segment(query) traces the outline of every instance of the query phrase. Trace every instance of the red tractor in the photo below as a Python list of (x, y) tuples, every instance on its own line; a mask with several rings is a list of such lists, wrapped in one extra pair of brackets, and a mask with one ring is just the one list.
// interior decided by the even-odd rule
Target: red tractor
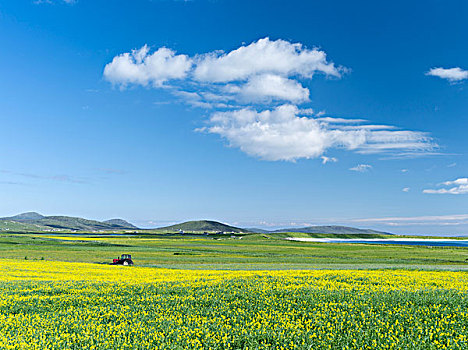
[(131, 255), (127, 254), (123, 254), (117, 259), (113, 259), (113, 261), (112, 265), (123, 265), (125, 266), (132, 265), (134, 264), (132, 260)]

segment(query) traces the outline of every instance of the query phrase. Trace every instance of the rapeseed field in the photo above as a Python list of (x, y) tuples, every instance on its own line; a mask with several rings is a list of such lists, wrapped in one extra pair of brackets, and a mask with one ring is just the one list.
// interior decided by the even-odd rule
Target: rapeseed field
[(266, 271), (179, 270), (40, 261), (5, 260), (0, 261), (0, 349), (464, 349), (468, 348), (468, 272), (399, 270), (336, 270)]

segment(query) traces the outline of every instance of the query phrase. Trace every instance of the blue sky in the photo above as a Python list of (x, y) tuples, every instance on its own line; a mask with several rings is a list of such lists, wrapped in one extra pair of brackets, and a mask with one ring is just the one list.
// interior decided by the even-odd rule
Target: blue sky
[(213, 219), (244, 226), (273, 227), (318, 224), (343, 224), (405, 233), (468, 234), (468, 165), (466, 132), (468, 123), (468, 49), (466, 45), (468, 5), (465, 1), (389, 2), (361, 1), (156, 1), (20, 0), (0, 2), (0, 131), (0, 214), (5, 216), (32, 210), (48, 215), (74, 215), (97, 219), (120, 217), (147, 226), (192, 219)]

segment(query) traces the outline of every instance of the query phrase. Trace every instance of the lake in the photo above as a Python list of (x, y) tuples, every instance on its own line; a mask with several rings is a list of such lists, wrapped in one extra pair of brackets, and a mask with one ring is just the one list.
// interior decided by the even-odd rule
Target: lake
[(449, 239), (433, 239), (405, 238), (383, 239), (375, 239), (371, 238), (367, 239), (366, 238), (352, 239), (323, 238), (297, 238), (291, 237), (286, 239), (288, 240), (304, 242), (332, 243), (344, 243), (367, 244), (388, 244), (411, 245), (438, 246), (468, 247), (468, 240), (464, 239), (463, 240)]

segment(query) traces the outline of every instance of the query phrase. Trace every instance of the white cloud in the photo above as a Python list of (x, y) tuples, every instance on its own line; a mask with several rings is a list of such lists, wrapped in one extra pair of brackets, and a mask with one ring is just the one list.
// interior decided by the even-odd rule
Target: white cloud
[[(344, 70), (327, 61), (325, 52), (317, 49), (307, 49), (302, 44), (264, 38), (226, 53), (217, 51), (191, 57), (176, 52), (168, 48), (162, 47), (151, 53), (148, 46), (116, 56), (104, 68), (104, 78), (113, 84), (122, 88), (132, 85), (149, 86), (155, 88), (169, 88), (176, 101), (182, 101), (191, 106), (213, 111), (205, 131), (219, 135), (228, 140), (229, 144), (252, 156), (267, 160), (285, 160), (292, 161), (302, 158), (319, 158), (330, 148), (340, 148), (361, 153), (413, 154), (427, 154), (437, 146), (425, 133), (398, 129), (390, 125), (374, 125), (362, 119), (348, 119), (323, 116), (324, 112), (315, 113), (310, 107), (298, 108), (299, 104), (310, 101), (310, 90), (302, 85), (303, 79), (311, 79), (316, 73), (339, 78)], [(324, 157), (322, 163), (332, 162), (333, 158)]]
[[(361, 119), (348, 119), (344, 118), (326, 117), (322, 117), (317, 119), (319, 121), (328, 123), (333, 124), (352, 124), (365, 122), (367, 120)], [(320, 115), (316, 115), (319, 117), (320, 117)]]
[(408, 187), (406, 187), (401, 190), (404, 192), (409, 192), (410, 190), (410, 188)]
[(432, 149), (431, 141), (425, 133), (403, 130), (396, 130), (394, 131), (370, 131), (366, 134), (367, 138), (366, 143), (360, 146), (359, 153), (370, 154), (375, 153), (379, 153), (387, 151), (402, 151), (406, 150), (417, 151), (426, 151)]
[(429, 70), (426, 74), (427, 75), (439, 77), (443, 79), (446, 79), (452, 82), (456, 82), (468, 79), (468, 71), (462, 69), (458, 67), (447, 69), (439, 67), (437, 68), (433, 68)]
[(197, 107), (206, 109), (210, 109), (214, 107), (211, 103), (205, 102), (200, 94), (195, 92), (181, 91), (173, 91), (172, 94), (179, 97), (186, 103), (193, 107)]
[(468, 214), (457, 214), (455, 215), (445, 215), (425, 216), (403, 217), (394, 217), (378, 218), (356, 219), (351, 221), (362, 223), (362, 222), (369, 223), (374, 223), (385, 224), (393, 226), (408, 225), (426, 225), (430, 224), (441, 225), (458, 225), (468, 223)]
[(427, 189), (423, 190), (423, 193), (432, 194), (455, 194), (453, 195), (462, 194), (468, 194), (468, 178), (459, 178), (453, 181), (447, 181), (442, 184), (440, 184), (448, 188), (432, 189)]
[(104, 67), (104, 77), (113, 84), (125, 87), (130, 84), (136, 84), (146, 86), (150, 84), (156, 87), (162, 87), (165, 82), (171, 79), (181, 79), (186, 77), (192, 65), (191, 59), (185, 55), (178, 55), (170, 49), (162, 47), (150, 55), (147, 44), (138, 50), (133, 50), (129, 53), (124, 53), (116, 57)]
[(320, 158), (322, 159), (322, 164), (326, 164), (326, 163), (330, 162), (334, 163), (338, 161), (338, 159), (334, 157), (321, 156)]
[(244, 153), (266, 160), (287, 160), (292, 161), (302, 158), (316, 158), (322, 156), (327, 149), (334, 148), (342, 148), (359, 152), (384, 152), (399, 149), (411, 150), (416, 149), (429, 149), (433, 146), (426, 136), (422, 133), (407, 131), (375, 131), (367, 129), (340, 130), (340, 125), (331, 125), (315, 118), (301, 116), (299, 107), (291, 105), (282, 105), (270, 110), (258, 111), (248, 108), (224, 112), (217, 112), (212, 115), (209, 121), (210, 126), (203, 130), (225, 137), (231, 146), (240, 148)]
[(269, 104), (275, 101), (285, 101), (295, 103), (309, 102), (309, 89), (303, 86), (297, 79), (311, 79), (316, 72), (320, 72), (328, 76), (340, 77), (342, 68), (336, 68), (333, 63), (327, 62), (325, 52), (315, 49), (310, 50), (297, 43), (295, 44), (282, 40), (273, 41), (268, 38), (264, 38), (225, 54), (218, 51), (192, 57), (186, 55), (176, 54), (173, 50), (163, 47), (151, 54), (147, 44), (140, 49), (116, 56), (104, 68), (104, 78), (114, 84), (124, 88), (128, 85), (133, 84), (145, 86), (162, 87), (166, 81), (177, 79), (185, 79), (182, 83), (187, 82), (196, 87), (201, 96), (207, 96), (205, 101), (201, 101), (200, 107), (204, 107), (208, 103), (209, 96), (242, 104), (256, 103)]
[(373, 168), (371, 167), (373, 166), (366, 164), (360, 164), (356, 166), (349, 169), (349, 170), (359, 172), (366, 172)]
[(452, 185), (468, 185), (468, 178), (460, 178), (453, 181), (447, 181), (443, 183), (443, 184), (447, 186)]
[(36, 0), (32, 2), (37, 5), (46, 4), (53, 4), (62, 2), (71, 5), (77, 3), (78, 0), (42, 0)]
[(226, 54), (218, 51), (199, 56), (197, 64), (194, 72), (194, 78), (200, 81), (215, 82), (227, 82), (247, 80), (251, 76), (268, 73), (277, 75), (288, 76), (296, 75), (308, 78), (311, 78), (315, 72), (319, 72), (336, 77), (340, 77), (340, 71), (331, 63), (327, 62), (326, 56), (325, 52), (315, 49), (309, 50), (299, 43), (292, 43), (282, 40), (278, 40), (272, 41), (267, 37), (252, 43), (247, 46), (243, 46)]
[(396, 127), (395, 126), (383, 125), (345, 125), (340, 127), (341, 130), (348, 130), (359, 129), (378, 130), (387, 130), (396, 129)]
[(245, 102), (262, 102), (274, 100), (278, 100), (289, 101), (295, 103), (301, 103), (309, 101), (309, 90), (305, 88), (298, 82), (294, 80), (288, 79), (278, 75), (268, 74), (264, 74), (251, 77), (246, 84), (238, 88), (238, 93)]

